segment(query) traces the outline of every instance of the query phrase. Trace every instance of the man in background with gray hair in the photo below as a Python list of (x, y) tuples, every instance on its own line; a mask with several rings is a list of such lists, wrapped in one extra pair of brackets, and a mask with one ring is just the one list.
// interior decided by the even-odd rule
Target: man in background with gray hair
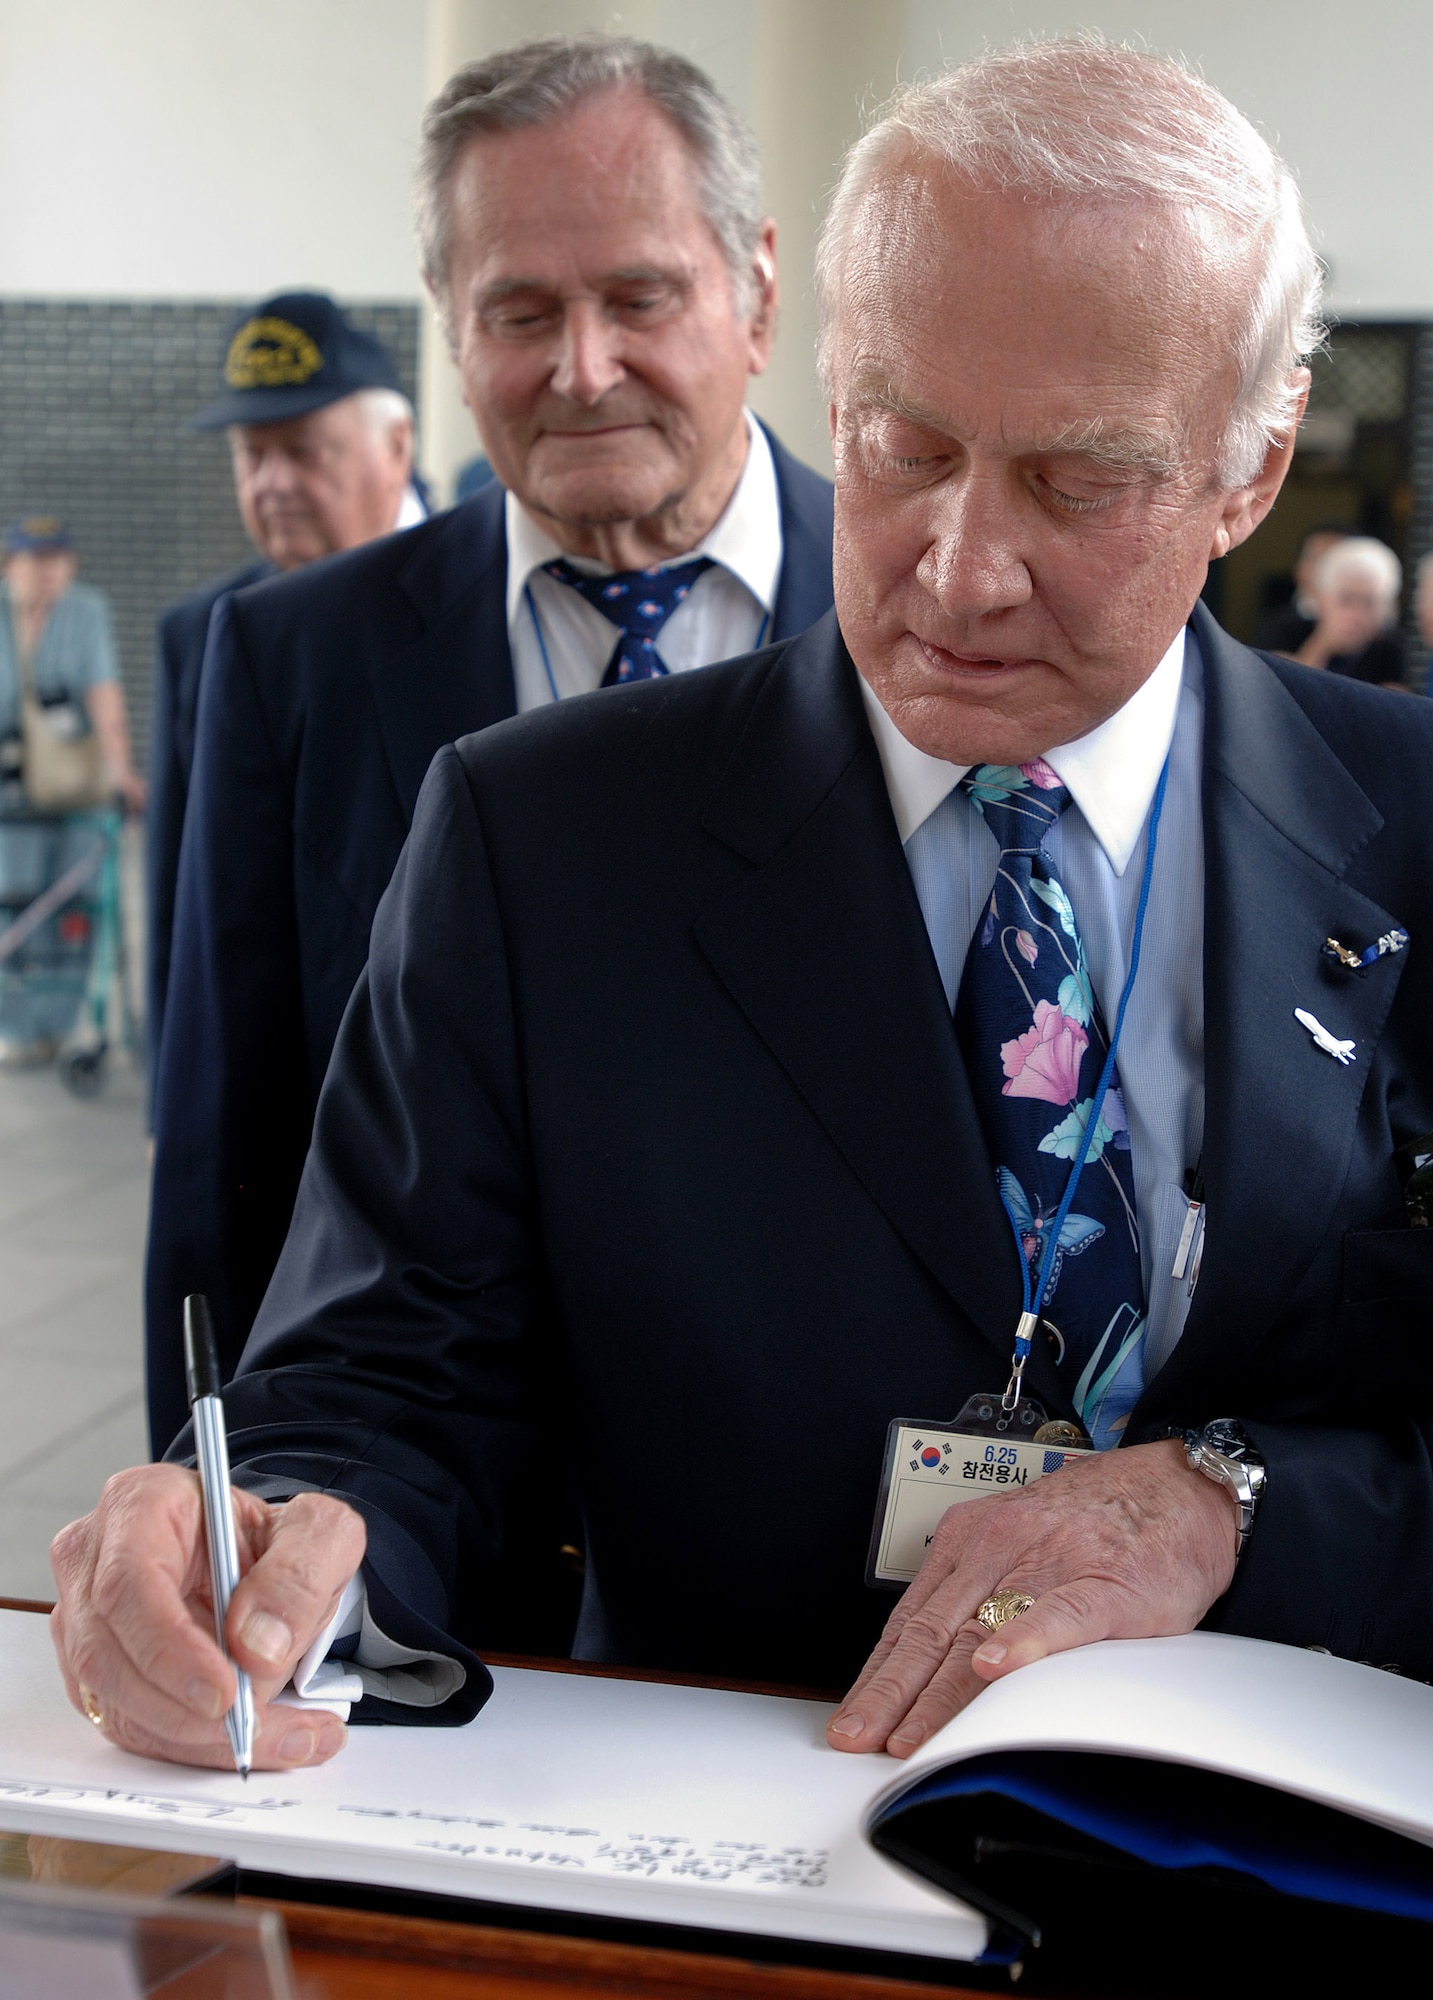
[(151, 712), (150, 791), (146, 828), (148, 895), (148, 1033), (152, 1070), (157, 1058), (167, 994), (181, 838), (191, 775), (204, 646), (214, 605), (230, 592), (423, 520), (427, 510), (412, 484), (414, 416), (390, 356), (376, 336), (354, 326), (331, 298), (322, 293), (283, 293), (237, 315), (225, 343), (222, 396), (190, 421), (194, 431), (227, 430), (236, 502), (258, 559), (201, 586), (162, 613), (158, 624)]
[[(1433, 1672), (1433, 1383), (1426, 1332), (1433, 1235), (1410, 1226), (1399, 1186), (1404, 1147), (1432, 1128), (1433, 853), (1425, 801), (1433, 721), (1383, 693), (1258, 656), (1223, 635), (1198, 600), (1206, 569), (1266, 516), (1288, 466), (1317, 331), (1317, 271), (1289, 174), (1227, 101), (1171, 62), (1093, 42), (1059, 42), (986, 57), (905, 94), (848, 160), (823, 242), (824, 355), (837, 457), (836, 613), (804, 637), (710, 674), (520, 720), (437, 759), (334, 1057), (290, 1239), (227, 1407), (249, 1568), (226, 1629), (266, 1703), (328, 1621), (357, 1635), (367, 1705), (399, 1716), (379, 1637), (428, 1656), (454, 1720), (486, 1698), (470, 1579), (503, 1514), (515, 1441), (544, 1422), (575, 1458), (590, 1551), (577, 1651), (592, 1659), (853, 1686), (829, 1725), (833, 1748), (908, 1754), (991, 1680), (1047, 1653), (1101, 1639), (1217, 1628)], [(128, 1473), (56, 1543), (57, 1637), (71, 1692), (131, 1747), (222, 1765), (228, 1669), (184, 1594), (203, 1549), (193, 1474), (176, 1464)], [(334, 1720), (264, 1708), (260, 1761), (327, 1757), (342, 1741)], [(936, 1513), (903, 1553), (888, 1507), (928, 1460)], [(894, 1609), (874, 1583), (918, 1571)]]
[(464, 67), (426, 112), (417, 203), (422, 261), (496, 482), (420, 531), (224, 599), (210, 629), (155, 1099), (156, 1152), (147, 1276), (148, 1396), (152, 1444), (161, 1451), (185, 1421), (181, 1302), (193, 1290), (210, 1296), (225, 1374), (236, 1363), (285, 1237), (329, 1053), (429, 762), (441, 745), (490, 722), (611, 683), (684, 672), (804, 630), (830, 606), (830, 485), (794, 461), (744, 409), (747, 381), (767, 364), (778, 305), (773, 226), (762, 209), (758, 158), (750, 132), (698, 68), (646, 43), (595, 37), (530, 43)]

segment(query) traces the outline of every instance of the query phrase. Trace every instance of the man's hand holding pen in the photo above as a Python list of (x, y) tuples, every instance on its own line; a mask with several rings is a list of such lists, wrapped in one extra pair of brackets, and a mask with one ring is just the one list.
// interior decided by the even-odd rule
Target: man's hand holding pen
[[(60, 1531), (50, 1551), (59, 1597), (50, 1624), (69, 1698), (116, 1744), (139, 1754), (232, 1771), (235, 1762), (223, 1719), (235, 1698), (235, 1674), (214, 1638), (209, 1566), (198, 1474), (174, 1465), (149, 1465), (122, 1472), (109, 1480), (94, 1511)], [(229, 1655), (252, 1678), (257, 1714), (252, 1768), (273, 1770), (322, 1763), (346, 1741), (346, 1727), (332, 1714), (271, 1705), (308, 1646), (327, 1624), (365, 1551), (362, 1517), (332, 1496), (304, 1492), (277, 1506), (236, 1488), (232, 1492), (241, 1577), (224, 1626)]]

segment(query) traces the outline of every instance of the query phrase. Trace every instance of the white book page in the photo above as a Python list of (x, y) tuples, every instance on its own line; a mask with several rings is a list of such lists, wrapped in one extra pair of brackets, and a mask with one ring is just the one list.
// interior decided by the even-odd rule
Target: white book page
[(879, 1857), (862, 1836), (863, 1811), (892, 1762), (827, 1749), (823, 1703), (499, 1667), (493, 1699), (465, 1729), (355, 1728), (341, 1756), (318, 1770), (241, 1779), (133, 1757), (112, 1747), (66, 1701), (44, 1619), (29, 1613), (0, 1613), (0, 1825), (223, 1855), (250, 1867), (663, 1923), (799, 1938), (956, 1959), (978, 1956), (986, 1941), (985, 1920)]
[(916, 1753), (872, 1802), (874, 1815), (918, 1773), (970, 1757), (1014, 1748), (1105, 1752), (1171, 1761), (1247, 1778), (1334, 1806), (1433, 1845), (1433, 1688), (1347, 1660), (1256, 1640), (1207, 1633), (1173, 1638), (1109, 1641), (1050, 1657), (998, 1681)]

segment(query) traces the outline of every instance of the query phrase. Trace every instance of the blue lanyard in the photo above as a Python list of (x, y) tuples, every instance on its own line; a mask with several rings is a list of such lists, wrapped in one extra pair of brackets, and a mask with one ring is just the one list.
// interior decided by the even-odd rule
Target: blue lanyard
[[(524, 583), (524, 599), (538, 643), (553, 702), (558, 702), (561, 698), (556, 682), (542, 626), (532, 594), (530, 583)], [(761, 624), (750, 651), (759, 651), (765, 641), (771, 623), (772, 613), (764, 610)]]
[(1002, 1398), (1002, 1410), (1013, 1411), (1020, 1402), (1023, 1376), (1048, 1292), (1061, 1230), (1070, 1211), (1090, 1150), (1098, 1118), (1113, 1076), (1116, 1052), (1140, 961), (1143, 928), (1149, 899), (1159, 827), (1169, 775), (1169, 758), (1167, 754), (1154, 795), (1148, 823), (1147, 847), (1128, 966), (1106, 1058), (1092, 1100), (1079, 1149), (1073, 1161), (1064, 1194), (1049, 1230), (1036, 1284), (1032, 1287), (1030, 1269), (1019, 1224), (1003, 1194), (1001, 1199), (1015, 1236), (1022, 1281), (1022, 1312), (1016, 1328), (1011, 1377)]

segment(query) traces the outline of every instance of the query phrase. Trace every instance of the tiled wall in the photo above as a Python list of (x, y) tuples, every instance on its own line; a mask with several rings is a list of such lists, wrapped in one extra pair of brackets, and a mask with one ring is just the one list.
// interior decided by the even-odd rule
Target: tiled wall
[[(197, 435), (187, 429), (188, 416), (214, 399), (234, 302), (0, 299), (0, 525), (31, 510), (61, 513), (75, 528), (85, 578), (108, 592), (113, 602), (127, 694), (141, 752), (146, 740), (154, 620), (162, 606), (201, 581), (245, 561), (251, 553), (234, 505), (227, 444), (222, 433)], [(420, 310), (408, 304), (348, 304), (352, 318), (382, 337), (415, 404)]]

